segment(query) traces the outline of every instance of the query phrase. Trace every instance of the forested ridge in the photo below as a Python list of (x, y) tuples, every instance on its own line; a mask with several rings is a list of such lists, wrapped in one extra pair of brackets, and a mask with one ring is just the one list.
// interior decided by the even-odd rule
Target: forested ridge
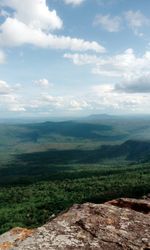
[[(33, 228), (44, 224), (52, 215), (56, 215), (60, 212), (66, 209), (75, 203), (82, 203), (88, 201), (98, 203), (120, 197), (140, 197), (150, 192), (150, 143), (149, 139), (129, 138), (129, 131), (133, 131), (133, 125), (128, 126), (124, 129), (125, 125), (117, 133), (126, 136), (120, 141), (120, 137), (116, 136), (115, 140), (111, 135), (116, 133), (117, 129), (112, 126), (112, 120), (105, 125), (91, 124), (86, 127), (85, 123), (81, 124), (74, 124), (74, 122), (60, 123), (60, 130), (63, 135), (52, 133), (52, 130), (59, 131), (59, 124), (48, 123), (36, 124), (1, 126), (1, 140), (0, 155), (1, 159), (0, 172), (0, 234), (12, 228), (17, 226)], [(137, 129), (143, 132), (143, 122)], [(100, 137), (96, 134), (99, 128)], [(107, 140), (103, 138), (107, 133)], [(146, 124), (146, 129), (148, 129), (148, 124)]]

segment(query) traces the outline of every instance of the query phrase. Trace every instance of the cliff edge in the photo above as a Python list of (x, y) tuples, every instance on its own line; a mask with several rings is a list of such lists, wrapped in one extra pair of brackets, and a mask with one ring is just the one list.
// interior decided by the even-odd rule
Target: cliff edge
[(0, 250), (71, 250), (75, 250), (79, 249), (84, 250), (119, 250), (123, 249), (128, 250), (146, 250), (150, 249), (150, 199), (139, 199), (141, 200), (122, 198), (102, 204), (97, 204), (87, 203), (80, 205), (75, 205), (68, 210), (59, 215), (40, 228), (34, 230), (30, 230), (18, 228), (12, 230), (0, 236)]

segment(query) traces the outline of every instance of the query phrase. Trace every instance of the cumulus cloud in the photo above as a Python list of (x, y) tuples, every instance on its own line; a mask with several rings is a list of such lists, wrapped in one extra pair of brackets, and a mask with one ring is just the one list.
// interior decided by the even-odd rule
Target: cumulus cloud
[(69, 53), (64, 55), (65, 58), (72, 60), (75, 65), (84, 65), (91, 64), (91, 71), (93, 74), (97, 74), (104, 78), (111, 83), (111, 85), (107, 85), (109, 84), (99, 86), (99, 90), (103, 92), (109, 92), (110, 90), (114, 93), (118, 92), (131, 93), (131, 94), (136, 93), (150, 93), (150, 51), (146, 51), (143, 55), (139, 56), (136, 55), (133, 49), (129, 48), (122, 53), (111, 56), (113, 57), (103, 56), (104, 57), (94, 55), (86, 54), (81, 54), (77, 53), (73, 54)]
[(134, 91), (134, 96), (130, 85), (130, 91), (119, 86), (110, 84), (100, 84), (94, 85), (87, 89), (86, 93), (80, 93), (80, 95), (57, 95), (39, 92), (39, 91), (35, 92), (31, 99), (30, 94), (25, 96), (20, 94), (16, 89), (11, 87), (7, 82), (0, 81), (0, 110), (6, 112), (4, 111), (19, 112), (25, 112), (30, 113), (34, 112), (37, 114), (41, 112), (51, 113), (55, 114), (57, 111), (59, 114), (63, 111), (66, 115), (67, 113), (82, 112), (87, 112), (93, 110), (99, 112), (126, 112), (128, 109), (128, 112), (139, 112), (144, 109), (149, 110), (150, 97), (149, 94), (150, 88), (147, 90), (145, 86), (143, 91), (139, 90)]
[(34, 81), (34, 83), (38, 86), (46, 88), (54, 86), (53, 85), (53, 83), (51, 83), (47, 80), (49, 79), (44, 78), (39, 80)]
[(114, 56), (108, 58), (103, 61), (99, 60), (101, 61), (96, 65), (94, 72), (95, 73), (102, 75), (106, 75), (106, 77), (108, 72), (110, 75), (111, 76), (116, 76), (121, 77), (127, 80), (131, 80), (135, 78), (135, 77), (139, 77), (149, 73), (150, 63), (150, 52), (148, 51), (147, 51), (141, 56), (136, 56), (135, 51), (134, 53), (133, 49), (127, 49), (127, 50), (122, 53), (123, 54), (118, 54)]
[(128, 23), (131, 27), (131, 28), (135, 29), (133, 28), (137, 28), (141, 27), (146, 24), (150, 24), (149, 23), (150, 20), (141, 13), (141, 11), (137, 11), (135, 12), (130, 10), (130, 11), (125, 12), (125, 17)]
[(7, 82), (0, 80), (0, 97), (2, 95), (6, 95), (12, 92), (12, 88), (9, 86)]
[(10, 95), (11, 94), (4, 96), (3, 99), (4, 102), (8, 110), (8, 111), (15, 112), (25, 112), (26, 110), (23, 103), (22, 104), (21, 100), (19, 100), (18, 96), (16, 96), (12, 94)]
[(93, 92), (102, 95), (100, 94), (111, 93), (114, 89), (114, 87), (110, 84), (100, 84), (98, 85), (93, 85), (91, 89), (92, 89)]
[[(52, 91), (51, 95), (46, 92), (41, 93), (41, 91), (35, 91), (31, 98), (30, 92), (29, 93), (29, 94), (24, 95), (19, 84), (19, 89), (17, 84), (9, 84), (5, 81), (0, 80), (0, 108), (1, 112), (25, 112), (30, 113), (34, 112), (39, 113), (44, 111), (45, 112), (50, 112), (55, 113), (56, 111), (59, 112), (77, 112), (87, 110), (91, 110), (93, 106), (93, 99), (95, 100), (95, 97), (93, 98), (90, 100), (89, 96), (85, 96), (81, 94), (80, 96), (72, 95), (54, 95)], [(43, 83), (47, 85), (48, 84), (47, 79), (40, 79), (37, 84), (42, 84), (42, 86), (40, 85), (43, 88)], [(31, 89), (26, 89), (26, 94)], [(105, 92), (109, 92), (109, 88), (107, 91), (105, 87)], [(103, 87), (102, 92), (104, 92), (104, 86)]]
[(48, 31), (49, 30), (53, 30), (62, 28), (63, 23), (62, 21), (55, 10), (50, 11), (47, 5), (46, 4), (46, 0), (21, 0), (23, 1), (17, 0), (2, 0), (2, 5), (12, 8), (15, 12), (14, 13), (14, 18), (34, 29), (39, 29)]
[(43, 106), (43, 104), (45, 105), (49, 105), (51, 107), (56, 108), (60, 107), (58, 108), (63, 108), (64, 106), (65, 101), (64, 97), (60, 96), (54, 96), (46, 94), (43, 94), (41, 98), (41, 102)]
[(67, 4), (71, 4), (75, 6), (82, 4), (85, 0), (65, 0), (63, 1)]
[(132, 93), (118, 92), (114, 91), (115, 87), (108, 85), (98, 84), (100, 85), (95, 85), (91, 87), (91, 91), (90, 96), (93, 92), (91, 103), (94, 109), (95, 111), (95, 109), (107, 112), (107, 111), (112, 112), (120, 112), (118, 113), (126, 112), (130, 113), (135, 112), (142, 112), (144, 108), (146, 112), (147, 111), (149, 110), (149, 104), (150, 98), (148, 94), (135, 93), (134, 96)]
[(46, 93), (42, 93), (42, 94), (36, 101), (35, 99), (33, 103), (32, 101), (32, 107), (37, 108), (35, 109), (45, 108), (45, 110), (51, 110), (56, 111), (54, 110), (66, 112), (69, 111), (80, 111), (88, 109), (91, 109), (91, 105), (85, 97), (80, 97), (67, 95), (67, 96), (54, 95), (50, 95)]
[(150, 51), (146, 51), (143, 55), (139, 56), (136, 55), (133, 49), (129, 48), (122, 53), (114, 55), (115, 56), (101, 56), (86, 54), (81, 54), (77, 53), (73, 54), (65, 54), (64, 57), (72, 60), (74, 64), (78, 65), (82, 65), (91, 64), (92, 68), (92, 73), (97, 74), (107, 77), (115, 77), (127, 79), (131, 79), (134, 77), (139, 77), (149, 73), (150, 65)]
[(110, 32), (116, 32), (120, 31), (121, 27), (121, 23), (122, 21), (121, 17), (116, 16), (114, 17), (113, 17), (109, 15), (97, 15), (94, 21), (94, 25), (99, 26), (105, 30), (109, 31)]
[(86, 94), (84, 93), (77, 96), (76, 95), (72, 96), (67, 96), (51, 95), (44, 93), (32, 102), (28, 103), (27, 107), (34, 108), (38, 113), (40, 110), (44, 110), (48, 112), (52, 112), (55, 114), (56, 111), (61, 113), (63, 111), (64, 113), (68, 112), (72, 112), (72, 114), (75, 112), (82, 112), (86, 111), (87, 112), (93, 110), (99, 112), (116, 112), (120, 113), (125, 112), (140, 112), (144, 109), (149, 110), (150, 97), (148, 93), (144, 94), (138, 93), (133, 94), (120, 91), (115, 91), (115, 85), (113, 86), (110, 84), (97, 84), (89, 88)]
[(150, 26), (150, 19), (145, 16), (140, 10), (134, 11), (130, 10), (123, 13), (121, 13), (120, 16), (111, 16), (110, 14), (104, 15), (100, 14), (95, 17), (93, 24), (97, 26), (99, 26), (103, 29), (109, 32), (119, 32), (121, 29), (126, 27), (125, 23), (128, 27), (129, 28), (133, 31), (135, 35), (141, 36), (145, 35), (142, 32), (142, 28), (146, 26)]
[(74, 111), (86, 109), (89, 105), (86, 100), (81, 99), (71, 96), (54, 96), (45, 94), (45, 96), (43, 93), (41, 101), (44, 104), (50, 105), (51, 107), (59, 109), (63, 108), (65, 110), (70, 110)]
[(83, 100), (80, 100), (74, 99), (70, 101), (69, 104), (69, 110), (76, 111), (82, 110), (88, 108), (92, 107), (91, 106), (87, 101)]
[(1, 25), (0, 44), (2, 46), (10, 46), (8, 47), (16, 46), (20, 46), (25, 44), (29, 44), (34, 45), (38, 47), (44, 48), (65, 49), (73, 50), (78, 51), (83, 51), (92, 50), (98, 52), (105, 52), (105, 49), (101, 45), (96, 42), (91, 42), (80, 39), (62, 36), (59, 36), (51, 34), (47, 34), (39, 30), (34, 29), (21, 22), (16, 19), (12, 18), (7, 18), (7, 20)]
[(45, 0), (39, 0), (35, 2), (34, 0), (30, 1), (31, 0), (22, 0), (21, 2), (18, 0), (6, 0), (8, 1), (2, 3), (14, 9), (14, 14), (6, 18), (4, 22), (0, 26), (0, 47), (12, 47), (19, 46), (27, 44), (32, 45), (43, 48), (60, 49), (64, 49), (76, 51), (83, 51), (92, 50), (98, 52), (105, 52), (105, 48), (98, 43), (94, 41), (91, 42), (76, 38), (72, 38), (68, 36), (61, 36), (53, 34), (50, 30), (54, 30), (54, 29), (62, 27), (62, 23), (61, 19), (57, 15), (55, 10), (51, 11), (49, 10)]
[(3, 110), (16, 112), (25, 111), (24, 105), (22, 104), (21, 99), (15, 92), (16, 88), (16, 84), (13, 89), (10, 84), (9, 85), (6, 81), (0, 80), (0, 109)]
[(143, 15), (141, 11), (134, 11), (130, 10), (130, 11), (125, 12), (125, 19), (129, 27), (133, 30), (136, 35), (142, 36), (143, 35), (140, 31), (139, 33), (139, 29), (146, 25), (150, 25), (150, 19)]
[(129, 93), (150, 93), (150, 74), (145, 74), (147, 75), (144, 75), (130, 79), (119, 84), (116, 84), (115, 89), (117, 91), (119, 91)]
[(65, 58), (72, 60), (75, 65), (80, 65), (91, 64), (95, 63), (95, 64), (99, 62), (99, 58), (95, 55), (85, 54), (81, 54), (77, 53), (73, 54), (69, 53), (65, 53), (64, 55), (64, 59)]

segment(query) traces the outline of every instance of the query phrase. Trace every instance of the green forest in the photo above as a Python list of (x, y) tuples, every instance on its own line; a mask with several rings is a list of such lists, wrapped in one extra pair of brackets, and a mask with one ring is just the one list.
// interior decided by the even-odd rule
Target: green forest
[(51, 123), (11, 125), (0, 125), (1, 130), (0, 157), (1, 155), (0, 176), (0, 233), (3, 233), (16, 226), (31, 228), (37, 227), (43, 224), (59, 213), (67, 209), (72, 205), (76, 203), (92, 202), (99, 203), (120, 197), (140, 197), (150, 192), (150, 143), (149, 139), (141, 139), (144, 132), (148, 134), (148, 121), (137, 124), (135, 129), (135, 122), (131, 121), (127, 126), (127, 121), (111, 121), (102, 122), (96, 121), (80, 123), (74, 122), (59, 123), (55, 124)]

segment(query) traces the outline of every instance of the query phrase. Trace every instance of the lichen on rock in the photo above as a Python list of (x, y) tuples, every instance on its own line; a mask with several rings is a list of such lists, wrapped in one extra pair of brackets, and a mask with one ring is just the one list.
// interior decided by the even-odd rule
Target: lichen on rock
[(79, 249), (84, 250), (119, 250), (123, 249), (128, 250), (146, 250), (150, 249), (150, 199), (144, 199), (138, 200), (137, 199), (125, 199), (120, 199), (111, 201), (104, 204), (97, 204), (87, 203), (80, 205), (75, 205), (65, 212), (59, 215), (43, 226), (34, 231), (34, 229), (27, 237), (21, 236), (20, 240), (15, 241), (15, 243), (6, 237), (8, 233), (0, 236), (0, 246), (9, 241), (8, 248), (0, 248), (2, 250), (71, 250), (75, 250)]

